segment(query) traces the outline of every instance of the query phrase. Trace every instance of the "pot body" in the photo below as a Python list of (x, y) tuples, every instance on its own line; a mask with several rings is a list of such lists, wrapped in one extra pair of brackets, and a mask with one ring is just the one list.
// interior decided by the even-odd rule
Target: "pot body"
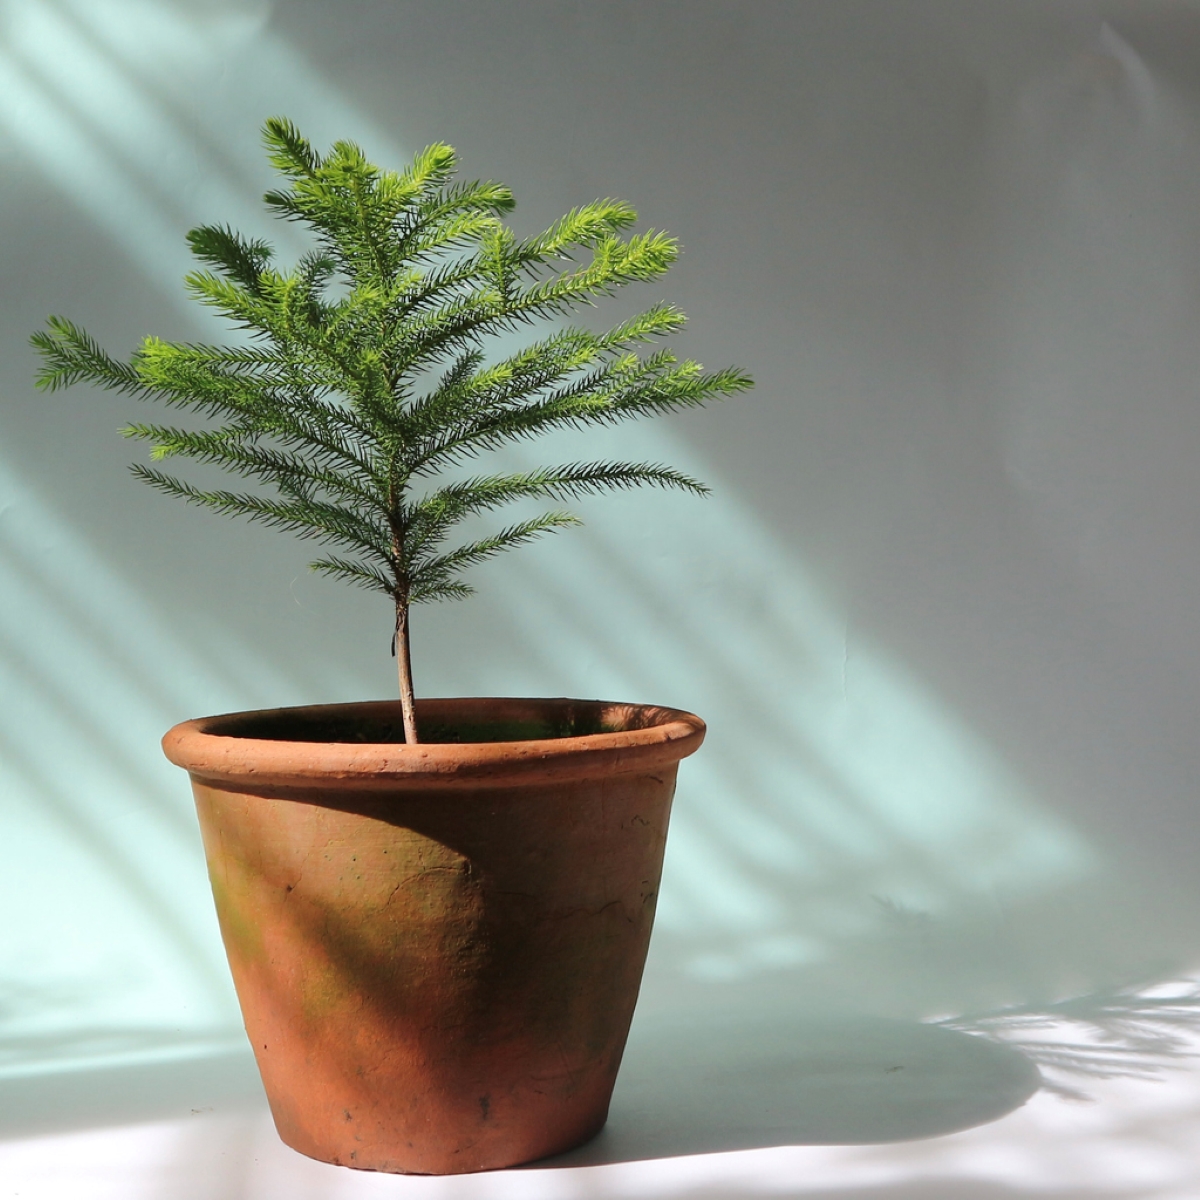
[[(503, 1167), (564, 1151), (594, 1135), (603, 1125), (636, 999), (651, 928), (678, 759), (698, 746), (704, 727), (687, 713), (630, 706), (597, 706), (582, 724), (601, 730), (576, 736), (458, 744), (331, 743), (299, 740), (285, 710), (188, 723), (167, 735), (168, 755), (190, 769), (221, 930), (246, 1024), (280, 1136), (291, 1147), (323, 1161), (382, 1171), (449, 1173)], [(418, 709), (418, 722), (478, 729), (498, 712), (509, 729), (535, 717), (547, 729), (570, 701), (430, 701)], [(312, 720), (389, 715), (395, 706), (353, 705), (291, 711)], [(329, 757), (323, 772), (305, 761)], [(291, 757), (290, 772), (273, 759)]]

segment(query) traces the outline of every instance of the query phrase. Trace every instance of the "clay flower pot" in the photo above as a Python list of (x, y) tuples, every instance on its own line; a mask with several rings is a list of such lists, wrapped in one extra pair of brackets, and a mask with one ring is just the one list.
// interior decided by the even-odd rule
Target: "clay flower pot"
[(567, 1150), (594, 1135), (603, 1126), (637, 995), (651, 928), (678, 761), (699, 747), (705, 727), (696, 716), (670, 709), (565, 700), (454, 699), (418, 702), (421, 744), (401, 745), (399, 704), (378, 702), (240, 713), (184, 722), (163, 738), (166, 756), (191, 774), (220, 925), (247, 1029), (281, 1138), (293, 1148), (318, 1159), (365, 1169), (439, 1174), (505, 1167)]

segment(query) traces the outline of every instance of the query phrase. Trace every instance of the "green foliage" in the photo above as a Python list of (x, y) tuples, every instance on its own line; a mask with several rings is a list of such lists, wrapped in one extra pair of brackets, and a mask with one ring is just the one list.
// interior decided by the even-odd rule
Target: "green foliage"
[(692, 407), (751, 386), (749, 377), (734, 368), (711, 373), (664, 350), (640, 352), (647, 343), (681, 328), (685, 317), (671, 305), (659, 304), (601, 334), (575, 327), (556, 329), (507, 357), (487, 360), (488, 340), (529, 323), (562, 316), (629, 283), (656, 279), (674, 263), (678, 245), (661, 231), (624, 236), (637, 214), (623, 202), (605, 199), (574, 209), (541, 235), (522, 241), (500, 220), (515, 204), (508, 188), (492, 182), (453, 183), (456, 155), (448, 145), (430, 145), (401, 173), (377, 169), (352, 142), (339, 142), (322, 158), (288, 121), (273, 117), (264, 128), (270, 160), (287, 184), (264, 198), (275, 215), (307, 226), (317, 245), (288, 272), (275, 267), (271, 245), (217, 225), (192, 230), (187, 240), (203, 267), (186, 276), (189, 292), (250, 335), (245, 345), (181, 344), (146, 338), (127, 364), (112, 359), (83, 329), (58, 316), (31, 339), (45, 359), (37, 385), (49, 391), (81, 381), (198, 412), (220, 423), (202, 431), (135, 423), (123, 432), (150, 443), (152, 462), (188, 457), (270, 485), (271, 493), (201, 489), (152, 466), (134, 465), (134, 474), (161, 491), (225, 513), (247, 517), (341, 549), (312, 563), (314, 569), (390, 595), (397, 605), (467, 595), (460, 572), (502, 551), (578, 521), (560, 508), (448, 550), (443, 545), (458, 523), (523, 498), (567, 501), (592, 492), (650, 484), (704, 493), (701, 483), (655, 463), (596, 462), (446, 481), (445, 472), (503, 444), (558, 428), (611, 422)]

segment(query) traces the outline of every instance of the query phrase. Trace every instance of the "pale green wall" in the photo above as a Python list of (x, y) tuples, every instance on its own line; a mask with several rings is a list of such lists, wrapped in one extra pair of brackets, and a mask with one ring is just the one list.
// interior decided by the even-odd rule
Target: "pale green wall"
[(4, 0), (0, 5), (0, 255), (0, 1073), (209, 1051), (240, 1042), (183, 777), (161, 759), (156, 740), (177, 719), (227, 709), (390, 694), (387, 606), (304, 573), (305, 547), (155, 497), (123, 472), (134, 448), (116, 435), (134, 403), (82, 391), (36, 396), (26, 338), (51, 311), (77, 318), (117, 351), (149, 332), (179, 338), (214, 334), (182, 298), (186, 228), (217, 220), (297, 246), (256, 204), (269, 179), (256, 143), (262, 118), (280, 111), (322, 143), (348, 135), (391, 164), (436, 137), (459, 147), (466, 172), (511, 183), (524, 230), (598, 195), (622, 196), (683, 239), (684, 260), (662, 289), (694, 317), (679, 348), (713, 366), (736, 360), (761, 381), (750, 397), (602, 442), (694, 471), (715, 487), (708, 502), (646, 494), (589, 502), (586, 527), (479, 571), (477, 600), (417, 614), (417, 684), (425, 694), (571, 694), (680, 704), (710, 721), (709, 744), (684, 766), (648, 986), (651, 1004), (751, 984), (800, 999), (916, 1018), (1027, 1001), (1199, 967), (1195, 713), (1200, 656), (1192, 615), (1200, 566), (1196, 449), (1198, 102), (1173, 76), (1169, 45), (1147, 4), (1103, 35), (1093, 5), (979, 5), (968, 27), (955, 4), (441, 3)]

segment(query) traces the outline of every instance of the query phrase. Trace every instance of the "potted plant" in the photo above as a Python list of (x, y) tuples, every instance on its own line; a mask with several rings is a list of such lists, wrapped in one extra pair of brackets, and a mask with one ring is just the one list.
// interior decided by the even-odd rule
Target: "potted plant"
[(193, 229), (187, 240), (206, 267), (187, 276), (188, 290), (249, 335), (233, 345), (179, 344), (148, 337), (127, 363), (112, 358), (79, 326), (56, 316), (32, 340), (45, 360), (37, 384), (51, 390), (81, 381), (196, 411), (218, 422), (202, 430), (134, 423), (125, 435), (151, 443), (151, 461), (187, 457), (269, 485), (266, 491), (205, 490), (146, 464), (133, 473), (167, 494), (338, 547), (311, 567), (390, 597), (400, 700), (236, 713), (183, 722), (163, 738), (168, 758), (190, 771), (219, 919), (243, 1014), (280, 1136), (292, 1147), (325, 1161), (381, 1171), (444, 1173), (502, 1167), (563, 1151), (593, 1135), (603, 1125), (644, 965), (678, 761), (698, 748), (705, 728), (692, 714), (653, 706), (570, 700), (414, 699), (409, 650), (411, 605), (468, 595), (464, 569), (577, 519), (560, 507), (447, 549), (446, 539), (461, 521), (528, 497), (562, 501), (600, 490), (650, 484), (704, 493), (703, 485), (666, 465), (602, 461), (499, 474), (461, 473), (482, 452), (556, 428), (620, 421), (699, 405), (751, 385), (736, 368), (705, 374), (697, 364), (641, 348), (684, 324), (680, 310), (660, 303), (604, 332), (553, 325), (522, 349), (496, 351), (495, 335), (565, 314), (629, 283), (660, 277), (678, 255), (675, 241), (659, 231), (623, 237), (637, 214), (614, 199), (579, 206), (538, 236), (519, 240), (501, 220), (515, 202), (502, 184), (454, 182), (454, 150), (433, 144), (401, 172), (380, 170), (344, 140), (322, 157), (288, 120), (273, 118), (264, 127), (271, 162), (287, 182), (264, 198), (274, 215), (308, 226), (317, 244), (290, 271), (273, 267), (271, 246), (218, 225)]

